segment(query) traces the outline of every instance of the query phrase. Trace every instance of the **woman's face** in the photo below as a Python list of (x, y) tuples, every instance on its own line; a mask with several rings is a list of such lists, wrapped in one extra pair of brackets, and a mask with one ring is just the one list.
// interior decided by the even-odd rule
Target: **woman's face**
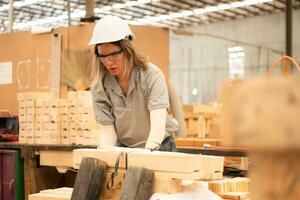
[(119, 77), (117, 78), (121, 78), (123, 75), (125, 67), (124, 62), (124, 56), (123, 49), (120, 49), (122, 48), (111, 43), (103, 43), (105, 44), (98, 45), (98, 49), (99, 55), (101, 61), (109, 72), (113, 75)]

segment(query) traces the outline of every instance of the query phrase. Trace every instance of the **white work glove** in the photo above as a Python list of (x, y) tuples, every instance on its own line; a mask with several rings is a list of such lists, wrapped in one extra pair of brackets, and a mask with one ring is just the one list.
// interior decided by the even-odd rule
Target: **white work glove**
[(117, 135), (115, 130), (114, 125), (101, 125), (100, 131), (100, 135), (98, 148), (101, 147), (114, 147), (116, 143), (117, 139)]
[(152, 149), (158, 147), (162, 142), (164, 138), (166, 131), (166, 118), (167, 112), (165, 108), (161, 109), (156, 109), (150, 112), (150, 131), (149, 136), (146, 143), (145, 148), (150, 149)]

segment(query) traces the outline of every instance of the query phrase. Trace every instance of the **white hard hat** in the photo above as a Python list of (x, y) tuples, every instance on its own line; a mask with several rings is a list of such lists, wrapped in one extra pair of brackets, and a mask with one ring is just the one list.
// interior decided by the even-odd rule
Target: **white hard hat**
[(89, 45), (93, 45), (95, 44), (113, 42), (121, 40), (126, 38), (130, 40), (134, 38), (134, 35), (130, 29), (127, 23), (122, 19), (116, 16), (107, 15), (100, 19), (96, 24), (94, 28), (92, 37), (89, 43)]

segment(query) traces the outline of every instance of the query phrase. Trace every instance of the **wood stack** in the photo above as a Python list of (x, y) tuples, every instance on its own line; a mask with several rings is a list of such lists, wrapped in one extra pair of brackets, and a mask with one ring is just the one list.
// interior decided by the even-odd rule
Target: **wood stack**
[(219, 180), (215, 181), (210, 181), (208, 184), (209, 189), (220, 196), (225, 199), (245, 199), (249, 198), (249, 178), (239, 177), (236, 178)]
[[(35, 143), (35, 138), (37, 135), (38, 139), (41, 135), (42, 125), (43, 124), (35, 123), (36, 121), (41, 122), (42, 122), (43, 114), (40, 114), (44, 111), (39, 109), (36, 109), (41, 105), (36, 106), (36, 100), (42, 98), (51, 98), (51, 94), (49, 93), (19, 93), (18, 95), (19, 107), (19, 139), (20, 143), (24, 143), (33, 144)], [(36, 132), (37, 129), (37, 134)]]
[(117, 178), (118, 182), (114, 186), (114, 192), (111, 190), (105, 189), (102, 195), (105, 197), (109, 197), (113, 199), (119, 199), (121, 193), (119, 187), (123, 186), (123, 176), (126, 172), (126, 168), (138, 166), (146, 168), (154, 172), (154, 177), (153, 192), (166, 193), (172, 193), (181, 192), (182, 190), (181, 179), (202, 180), (215, 180), (223, 178), (223, 168), (224, 158), (222, 157), (199, 155), (195, 155), (171, 152), (152, 152), (148, 150), (142, 149), (118, 148), (110, 148), (108, 149), (78, 149), (73, 151), (73, 167), (78, 168), (83, 157), (89, 157), (101, 159), (108, 165), (108, 173), (107, 177), (109, 177), (113, 171), (117, 159), (119, 159), (119, 174)]
[(185, 119), (187, 130), (187, 135), (188, 137), (209, 138), (219, 138), (219, 120), (220, 106), (218, 105), (209, 105), (201, 104), (203, 105), (198, 104), (200, 105), (184, 105), (184, 111)]
[(283, 199), (287, 200), (300, 199), (300, 182), (297, 180), (300, 175), (300, 133), (300, 125), (299, 121), (300, 115), (300, 92), (299, 88), (300, 82), (299, 78), (295, 77), (269, 77), (267, 78), (257, 78), (245, 81), (236, 85), (224, 87), (222, 97), (224, 105), (222, 123), (222, 133), (224, 133), (224, 137), (229, 145), (245, 146), (250, 148), (250, 153), (251, 163), (249, 172), (251, 180), (250, 185), (250, 191), (254, 200), (266, 200)]
[[(40, 166), (71, 167), (78, 169), (83, 158), (86, 157), (99, 159), (105, 162), (108, 166), (107, 173), (107, 179), (101, 197), (103, 199), (119, 200), (121, 195), (124, 182), (124, 176), (130, 167), (137, 167), (146, 168), (154, 172), (153, 192), (166, 193), (176, 193), (182, 191), (181, 179), (200, 180), (213, 180), (222, 179), (223, 177), (224, 158), (222, 157), (189, 154), (170, 152), (151, 152), (150, 150), (142, 149), (125, 148), (115, 147), (117, 148), (93, 149), (77, 149), (72, 152), (64, 153), (46, 150), (40, 151)], [(113, 183), (111, 186), (111, 176), (115, 169), (117, 159), (118, 161), (118, 170), (117, 176), (113, 178)], [(111, 187), (106, 189), (108, 182)]]
[(75, 144), (98, 145), (100, 125), (95, 122), (93, 111), (92, 98), (90, 92), (86, 91), (87, 92), (68, 92), (68, 99), (53, 99), (51, 93), (18, 93), (19, 107), (19, 117), (20, 127), (19, 142), (21, 143), (36, 144)]

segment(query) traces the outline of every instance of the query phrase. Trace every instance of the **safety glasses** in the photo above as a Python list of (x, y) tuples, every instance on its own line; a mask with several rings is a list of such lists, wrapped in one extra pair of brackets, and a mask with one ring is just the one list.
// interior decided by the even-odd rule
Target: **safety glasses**
[(123, 49), (121, 49), (119, 50), (106, 55), (98, 54), (98, 56), (103, 63), (108, 61), (111, 60), (109, 61), (114, 60), (116, 60), (118, 57), (123, 51)]

